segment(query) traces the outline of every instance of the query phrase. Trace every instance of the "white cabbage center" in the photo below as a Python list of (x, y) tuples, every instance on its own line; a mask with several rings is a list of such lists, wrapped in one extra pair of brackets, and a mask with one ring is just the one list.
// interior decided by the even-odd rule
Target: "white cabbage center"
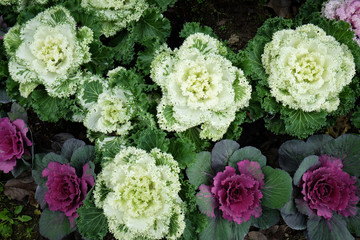
[(59, 33), (58, 34), (50, 35), (43, 38), (37, 38), (36, 35), (34, 36), (35, 40), (30, 47), (32, 53), (36, 58), (40, 60), (45, 64), (48, 71), (53, 72), (57, 72), (60, 65), (64, 62), (69, 51), (69, 43), (66, 37)]

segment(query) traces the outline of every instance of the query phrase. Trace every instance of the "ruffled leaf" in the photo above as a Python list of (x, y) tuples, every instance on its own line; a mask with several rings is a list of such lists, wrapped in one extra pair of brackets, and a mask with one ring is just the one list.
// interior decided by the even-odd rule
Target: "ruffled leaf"
[(135, 139), (135, 142), (139, 148), (141, 148), (149, 152), (154, 148), (158, 148), (161, 150), (165, 152), (167, 151), (170, 143), (170, 139), (166, 138), (166, 133), (160, 130), (156, 129), (150, 129), (150, 128), (145, 130), (139, 135), (138, 139)]
[(148, 9), (144, 11), (143, 16), (135, 25), (133, 31), (135, 39), (143, 45), (148, 46), (152, 46), (151, 40), (156, 39), (163, 43), (170, 34), (171, 29), (169, 20), (165, 18), (159, 13), (154, 9)]
[(192, 164), (196, 159), (195, 147), (194, 146), (189, 140), (180, 138), (172, 138), (169, 147), (168, 152), (171, 153), (175, 160), (179, 163), (179, 168), (184, 169), (188, 166)]
[(207, 26), (201, 26), (199, 22), (188, 22), (184, 24), (183, 28), (179, 34), (180, 37), (185, 38), (186, 38), (192, 34), (200, 32), (211, 36), (217, 38), (217, 36), (216, 36), (211, 28)]
[(85, 238), (91, 240), (103, 239), (108, 231), (108, 225), (107, 220), (103, 212), (103, 210), (96, 207), (92, 200), (92, 194), (91, 190), (88, 194), (86, 199), (81, 207), (77, 209), (77, 213), (79, 214), (79, 218), (76, 219), (76, 224), (81, 235)]
[(72, 108), (71, 106), (75, 104), (73, 99), (65, 98), (59, 99), (61, 98), (50, 97), (45, 91), (41, 90), (35, 90), (31, 95), (32, 100), (31, 105), (36, 113), (37, 113), (39, 118), (43, 121), (56, 122), (61, 118), (70, 119), (72, 115)]
[(301, 110), (284, 109), (284, 107), (281, 111), (281, 119), (284, 120), (286, 132), (291, 135), (300, 138), (305, 138), (310, 135), (314, 133), (314, 132), (322, 127), (326, 126), (326, 120), (327, 112), (323, 111), (319, 112), (305, 112)]

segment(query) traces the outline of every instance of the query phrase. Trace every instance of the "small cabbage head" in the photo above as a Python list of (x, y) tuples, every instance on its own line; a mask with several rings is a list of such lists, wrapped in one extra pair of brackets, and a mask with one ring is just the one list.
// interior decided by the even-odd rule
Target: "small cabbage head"
[(66, 97), (75, 93), (80, 77), (79, 69), (81, 64), (90, 61), (89, 45), (93, 39), (93, 32), (87, 27), (83, 27), (77, 30), (75, 21), (68, 10), (61, 6), (56, 6), (46, 10), (24, 24), (20, 25), (15, 25), (4, 37), (4, 42), (7, 52), (10, 57), (9, 64), (9, 72), (13, 80), (20, 83), (19, 91), (23, 97), (27, 97), (39, 84), (44, 85), (49, 95), (53, 97)]
[(327, 112), (331, 112), (337, 109), (340, 103), (339, 94), (345, 86), (351, 82), (355, 74), (355, 65), (353, 56), (347, 46), (336, 41), (334, 37), (327, 35), (324, 30), (312, 24), (308, 24), (299, 27), (294, 30), (283, 30), (276, 32), (273, 36), (272, 41), (266, 44), (262, 58), (262, 62), (268, 76), (268, 83), (273, 97), (279, 102), (293, 109), (299, 109), (306, 112), (326, 110)]
[(102, 31), (106, 37), (114, 35), (119, 31), (129, 26), (129, 23), (139, 20), (143, 13), (149, 6), (146, 0), (130, 0), (132, 1), (124, 0), (81, 0), (81, 6), (85, 9), (89, 11), (94, 11), (96, 15), (102, 23)]
[(178, 194), (180, 190), (179, 174), (180, 170), (177, 163), (170, 154), (163, 153), (158, 149), (154, 149), (149, 153), (143, 150), (132, 147), (128, 147), (123, 149), (106, 165), (98, 176), (94, 193), (95, 202), (96, 206), (103, 209), (108, 221), (110, 232), (112, 232), (117, 239), (163, 239), (161, 238), (175, 239), (179, 238), (185, 229), (184, 214), (182, 208), (182, 202)]
[(173, 51), (164, 45), (157, 53), (151, 65), (151, 78), (161, 87), (163, 94), (161, 101), (157, 108), (158, 112), (157, 116), (160, 127), (165, 130), (180, 132), (202, 124), (201, 128), (200, 137), (209, 139), (218, 140), (225, 134), (229, 126), (234, 119), (237, 111), (243, 107), (248, 106), (251, 93), (251, 88), (244, 76), (242, 70), (232, 66), (231, 62), (221, 55), (226, 55), (226, 48), (216, 39), (201, 33), (197, 33), (189, 36), (180, 48)]
[(127, 133), (131, 128), (131, 124), (130, 120), (132, 115), (132, 109), (128, 106), (130, 93), (124, 92), (121, 88), (117, 88), (110, 90), (106, 90), (101, 94), (99, 96), (98, 100), (95, 104), (91, 106), (84, 120), (84, 125), (89, 129), (93, 131), (106, 133), (110, 133), (115, 132), (119, 135), (123, 135)]

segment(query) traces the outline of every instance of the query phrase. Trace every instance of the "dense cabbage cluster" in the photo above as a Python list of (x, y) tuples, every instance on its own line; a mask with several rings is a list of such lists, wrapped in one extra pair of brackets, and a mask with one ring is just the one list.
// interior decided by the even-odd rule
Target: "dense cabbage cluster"
[(106, 37), (114, 35), (122, 29), (127, 27), (132, 21), (138, 21), (142, 15), (145, 10), (149, 7), (146, 0), (134, 0), (130, 1), (124, 0), (82, 0), (80, 5), (84, 8), (95, 12), (97, 16), (101, 21), (102, 25), (102, 31)]
[(157, 108), (158, 112), (157, 117), (161, 128), (170, 131), (182, 132), (188, 129), (202, 124), (201, 128), (200, 137), (216, 140), (220, 139), (226, 132), (229, 126), (234, 119), (237, 111), (249, 104), (251, 92), (251, 88), (244, 76), (242, 70), (232, 66), (232, 63), (223, 56), (227, 50), (218, 40), (202, 33), (197, 33), (189, 36), (180, 48), (173, 51), (164, 45), (157, 53), (152, 63), (151, 78), (161, 87), (163, 94), (161, 101)]
[(105, 215), (108, 221), (109, 229), (117, 239), (161, 239), (165, 237), (169, 239), (177, 239), (183, 232), (185, 227), (184, 216), (182, 209), (182, 202), (178, 194), (180, 190), (179, 174), (180, 170), (177, 163), (170, 154), (163, 153), (158, 149), (154, 149), (149, 153), (143, 150), (132, 147), (122, 149), (103, 169), (102, 172), (98, 175), (94, 194), (96, 206), (103, 209)]
[(347, 46), (336, 41), (334, 37), (327, 35), (324, 30), (312, 24), (308, 24), (299, 27), (294, 30), (283, 30), (276, 32), (273, 36), (272, 41), (266, 44), (262, 58), (262, 62), (268, 76), (268, 83), (272, 94), (277, 101), (293, 109), (300, 109), (305, 112), (325, 110), (329, 112), (333, 111), (337, 109), (340, 101), (338, 96), (344, 87), (350, 83), (355, 74), (355, 68), (354, 59), (350, 51)]
[(10, 57), (9, 64), (9, 72), (13, 80), (21, 84), (19, 89), (22, 96), (26, 97), (40, 84), (44, 85), (46, 90), (50, 96), (57, 97), (65, 97), (74, 94), (80, 78), (79, 66), (82, 64), (90, 61), (89, 45), (93, 39), (93, 32), (87, 27), (82, 27), (77, 30), (75, 21), (68, 10), (61, 6), (56, 6), (46, 10), (24, 24), (12, 27), (9, 32), (5, 35), (4, 42), (7, 52)]

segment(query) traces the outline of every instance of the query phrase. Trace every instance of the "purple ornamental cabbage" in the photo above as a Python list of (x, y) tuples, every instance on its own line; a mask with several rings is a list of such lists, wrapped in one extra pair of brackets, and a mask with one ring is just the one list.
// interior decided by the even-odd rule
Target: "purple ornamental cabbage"
[(279, 214), (277, 209), (283, 206), (289, 199), (292, 191), (291, 178), (286, 172), (279, 169), (274, 169), (266, 165), (266, 159), (257, 148), (249, 147), (240, 148), (239, 144), (231, 140), (223, 140), (215, 144), (211, 152), (201, 152), (197, 154), (196, 161), (186, 171), (190, 183), (200, 190), (196, 196), (198, 209), (208, 217), (208, 227), (198, 235), (200, 240), (243, 239), (249, 230), (251, 225), (263, 229), (273, 226), (279, 221)]
[(332, 217), (332, 211), (336, 212), (344, 217), (355, 216), (357, 209), (355, 208), (360, 198), (355, 194), (359, 194), (357, 187), (355, 185), (356, 181), (356, 177), (352, 177), (347, 173), (342, 170), (343, 167), (341, 159), (331, 157), (326, 155), (322, 155), (319, 157), (320, 165), (315, 165), (304, 173), (300, 182), (300, 187), (302, 187), (302, 191), (303, 199), (314, 212), (319, 216), (329, 219)]
[(95, 152), (94, 146), (86, 145), (83, 141), (71, 138), (65, 141), (61, 149), (61, 153), (57, 154), (52, 152), (47, 154), (37, 154), (34, 159), (32, 171), (32, 175), (35, 181), (38, 185), (35, 194), (36, 199), (43, 210), (39, 222), (39, 230), (41, 235), (51, 240), (59, 240), (69, 234), (76, 229), (76, 218), (81, 217), (77, 212), (78, 208), (83, 205), (88, 193), (95, 182), (94, 164)]
[[(239, 224), (250, 220), (252, 215), (256, 218), (260, 217), (262, 213), (262, 209), (260, 204), (260, 200), (263, 196), (260, 190), (264, 185), (264, 176), (261, 170), (259, 163), (250, 161), (246, 159), (237, 163), (240, 174), (236, 174), (236, 169), (230, 166), (226, 166), (224, 172), (218, 172), (213, 181), (213, 185), (211, 188), (211, 193), (213, 193), (215, 198), (218, 202), (219, 208), (222, 212), (223, 218), (233, 221)], [(206, 186), (201, 184), (200, 189)]]
[(49, 206), (49, 209), (53, 211), (59, 211), (64, 212), (69, 219), (71, 225), (74, 226), (74, 221), (78, 216), (77, 211), (76, 213), (77, 208), (81, 206), (83, 201), (85, 198), (89, 189), (88, 185), (92, 187), (94, 184), (94, 177), (88, 172), (89, 165), (85, 164), (83, 167), (83, 173), (81, 177), (76, 176), (75, 168), (70, 166), (70, 163), (64, 164), (56, 162), (49, 162), (48, 167), (43, 170), (42, 176), (47, 178), (46, 186), (49, 188), (45, 195), (45, 199)]
[(7, 117), (0, 119), (0, 169), (6, 173), (14, 169), (16, 163), (16, 159), (20, 159), (23, 155), (23, 154), (28, 152), (26, 148), (32, 145), (32, 142), (28, 139), (27, 134), (28, 130), (29, 130), (25, 123), (22, 119), (17, 119), (13, 122)]
[(281, 145), (279, 149), (279, 162), (281, 167), (293, 175), (294, 190), (290, 201), (280, 210), (283, 218), (287, 225), (296, 230), (306, 230), (306, 234), (310, 240), (327, 239), (342, 239), (346, 240), (354, 239), (351, 233), (360, 236), (360, 212), (359, 207), (360, 191), (358, 179), (360, 175), (360, 136), (346, 134), (334, 139), (327, 135), (316, 135), (309, 138), (306, 142), (299, 140), (290, 140)]
[(329, 0), (324, 6), (322, 10), (323, 15), (327, 18), (329, 19), (342, 20), (347, 22), (350, 23), (351, 27), (355, 34), (355, 36), (354, 40), (360, 45), (360, 0)]

